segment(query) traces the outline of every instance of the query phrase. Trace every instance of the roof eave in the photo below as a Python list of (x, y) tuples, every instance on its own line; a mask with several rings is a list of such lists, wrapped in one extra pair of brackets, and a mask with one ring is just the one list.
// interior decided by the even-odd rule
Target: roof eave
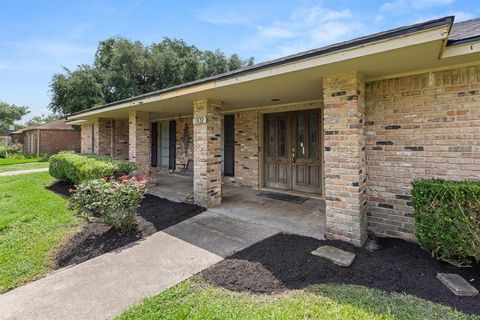
[(186, 83), (141, 95), (125, 99), (73, 113), (66, 116), (67, 121), (70, 117), (75, 117), (85, 113), (123, 104), (130, 103), (162, 94), (203, 84), (237, 77), (241, 75), (245, 75), (255, 73), (270, 68), (302, 60), (355, 48), (355, 47), (362, 46), (377, 42), (391, 39), (436, 28), (447, 25), (449, 25), (449, 31), (454, 20), (454, 15), (445, 17), (413, 25), (399, 28), (359, 38), (325, 47), (300, 53), (282, 58), (262, 63), (249, 67), (207, 78), (191, 82)]

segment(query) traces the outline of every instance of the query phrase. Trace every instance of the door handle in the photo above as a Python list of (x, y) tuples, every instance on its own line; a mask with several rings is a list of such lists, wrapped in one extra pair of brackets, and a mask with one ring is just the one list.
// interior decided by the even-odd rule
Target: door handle
[(296, 158), (295, 152), (295, 148), (292, 148), (291, 156), (291, 160), (292, 164), (295, 164)]

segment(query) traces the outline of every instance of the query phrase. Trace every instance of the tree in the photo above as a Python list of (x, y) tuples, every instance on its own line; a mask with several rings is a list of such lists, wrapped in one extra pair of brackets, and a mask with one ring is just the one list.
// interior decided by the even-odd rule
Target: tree
[(87, 65), (81, 65), (74, 71), (64, 68), (65, 74), (54, 74), (50, 86), (50, 90), (52, 94), (50, 103), (48, 107), (54, 113), (62, 115), (68, 114), (84, 110), (99, 105), (104, 104), (105, 102), (102, 84), (102, 78), (99, 71)]
[(13, 124), (17, 121), (21, 120), (21, 118), (30, 112), (26, 106), (19, 106), (0, 101), (0, 128), (4, 129), (8, 129), (9, 126)]
[(42, 114), (39, 116), (34, 116), (29, 120), (25, 123), (27, 127), (37, 126), (48, 122), (60, 119), (61, 117), (60, 115), (54, 114), (46, 115)]
[(162, 42), (150, 45), (149, 51), (151, 56), (150, 63), (151, 78), (153, 85), (156, 90), (169, 87), (196, 80), (200, 77), (200, 66), (201, 52), (194, 46), (190, 46), (181, 40), (165, 38)]
[(102, 76), (103, 93), (106, 103), (117, 101), (154, 90), (149, 83), (148, 74), (148, 51), (140, 41), (133, 42), (124, 38), (118, 37), (101, 41), (95, 55), (94, 66)]
[(229, 71), (228, 70), (228, 62), (224, 54), (219, 50), (214, 51), (216, 52), (208, 51), (208, 50), (203, 53), (203, 64), (202, 73), (201, 77), (204, 78), (209, 77)]
[(134, 41), (121, 37), (113, 37), (100, 42), (92, 65), (80, 65), (73, 72), (64, 67), (64, 72), (53, 75), (50, 85), (50, 89), (52, 97), (48, 108), (53, 112), (62, 115), (73, 113), (107, 103), (113, 102), (192, 81), (212, 76), (253, 64), (253, 57), (243, 61), (236, 53), (227, 58), (224, 53), (219, 50), (213, 51), (202, 51), (193, 45), (189, 45), (182, 40), (165, 38), (160, 42), (145, 46), (139, 41)]

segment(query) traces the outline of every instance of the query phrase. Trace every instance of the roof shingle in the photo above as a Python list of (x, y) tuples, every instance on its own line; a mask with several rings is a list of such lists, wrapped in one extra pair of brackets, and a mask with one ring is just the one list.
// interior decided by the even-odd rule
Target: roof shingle
[(467, 39), (475, 37), (480, 37), (480, 17), (475, 19), (469, 20), (453, 24), (448, 40), (451, 42), (456, 42)]

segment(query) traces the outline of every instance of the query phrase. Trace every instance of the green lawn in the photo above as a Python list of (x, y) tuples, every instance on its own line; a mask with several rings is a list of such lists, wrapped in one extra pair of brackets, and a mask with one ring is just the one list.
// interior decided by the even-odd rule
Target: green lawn
[(72, 211), (67, 210), (67, 199), (44, 188), (55, 180), (46, 173), (41, 172), (8, 177), (0, 177), (0, 293), (4, 292), (21, 284), (27, 282), (44, 274), (52, 268), (54, 261), (53, 255), (65, 240), (67, 234), (78, 229), (81, 223)]
[(207, 284), (197, 276), (179, 284), (154, 297), (146, 299), (141, 303), (131, 308), (117, 318), (117, 320), (138, 319), (287, 319), (420, 319), (475, 319), (450, 308), (411, 296), (402, 294), (390, 294), (377, 290), (359, 286), (349, 285), (316, 285), (304, 290), (295, 290), (277, 295), (254, 295), (246, 293), (236, 293)]
[(27, 163), (13, 164), (1, 165), (0, 163), (0, 173), (10, 171), (26, 170), (31, 169), (44, 168), (48, 168), (48, 162), (30, 162), (32, 163)]
[(6, 165), (17, 164), (30, 163), (34, 163), (42, 161), (45, 163), (47, 163), (47, 161), (43, 161), (43, 159), (41, 158), (30, 158), (26, 159), (0, 159), (0, 166)]

